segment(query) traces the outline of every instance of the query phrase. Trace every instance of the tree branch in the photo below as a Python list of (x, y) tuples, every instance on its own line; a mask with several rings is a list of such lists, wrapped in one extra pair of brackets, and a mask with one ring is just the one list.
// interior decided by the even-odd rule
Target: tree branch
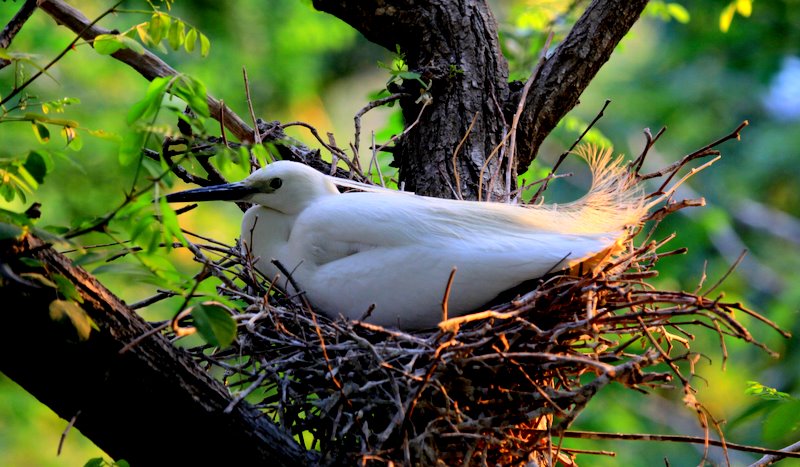
[[(114, 33), (109, 30), (96, 25), (91, 25), (91, 21), (78, 10), (61, 0), (40, 0), (39, 8), (48, 14), (59, 24), (67, 27), (88, 42), (92, 42), (97, 35)], [(111, 56), (128, 65), (149, 80), (159, 77), (178, 75), (178, 72), (149, 51), (139, 54), (127, 48), (116, 52)], [(219, 120), (221, 115), (225, 127), (242, 142), (252, 143), (254, 139), (253, 129), (248, 126), (239, 116), (221, 102), (209, 94), (207, 98), (212, 118)]]
[[(0, 33), (0, 48), (7, 49), (16, 35), (35, 10), (37, 5), (37, 0), (26, 0), (25, 2), (11, 20)], [(12, 62), (8, 60), (4, 59), (0, 59), (0, 70)]]
[(566, 37), (541, 69), (527, 97), (517, 136), (518, 154), (518, 163), (521, 168), (527, 167), (534, 158), (542, 142), (566, 113), (579, 103), (579, 97), (609, 57), (617, 45), (638, 19), (649, 0), (593, 0)]
[[(125, 352), (119, 352), (123, 347), (152, 328), (89, 274), (37, 238), (28, 236), (19, 241), (0, 241), (0, 262), (26, 281), (12, 284), (7, 277), (0, 289), (0, 302), (4, 303), (3, 324), (0, 328), (0, 370), (68, 421), (76, 416), (75, 426), (115, 459), (125, 459), (134, 465), (191, 464), (227, 464), (232, 459), (243, 465), (256, 465), (274, 462), (283, 465), (305, 465), (311, 460), (291, 436), (281, 431), (257, 410), (245, 403), (239, 403), (228, 415), (222, 411), (233, 401), (227, 389), (198, 366), (190, 356), (157, 333)], [(80, 307), (96, 325), (85, 340), (78, 338), (75, 325), (52, 319), (52, 302), (61, 295), (45, 283), (59, 276), (73, 284), (82, 301)], [(22, 257), (36, 260), (38, 267), (23, 266)], [(163, 448), (145, 448), (158, 443)]]

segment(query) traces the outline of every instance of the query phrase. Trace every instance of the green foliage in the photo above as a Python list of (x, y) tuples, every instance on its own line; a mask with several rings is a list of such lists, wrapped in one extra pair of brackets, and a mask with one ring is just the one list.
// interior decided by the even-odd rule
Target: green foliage
[(21, 213), (10, 210), (0, 208), (0, 239), (20, 238), (30, 231), (43, 240), (56, 244), (64, 244), (64, 239), (46, 230), (36, 227), (36, 222), (38, 206), (34, 204), (27, 212)]
[(191, 312), (194, 324), (198, 332), (207, 343), (214, 346), (223, 348), (229, 346), (235, 338), (236, 334), (236, 323), (231, 315), (230, 311), (220, 304), (212, 302), (203, 302), (195, 305)]
[(89, 459), (84, 465), (84, 467), (130, 467), (130, 464), (126, 461), (122, 459), (115, 461), (108, 461), (101, 457)]
[(749, 17), (752, 13), (752, 0), (732, 0), (721, 12), (719, 19), (719, 27), (722, 32), (728, 32), (734, 17), (737, 13), (744, 17)]
[(790, 394), (779, 391), (775, 388), (769, 387), (755, 381), (747, 381), (748, 388), (745, 391), (746, 394), (755, 396), (762, 399), (772, 401), (789, 401), (794, 399)]
[(73, 301), (77, 303), (82, 304), (84, 300), (77, 290), (74, 284), (67, 278), (60, 274), (53, 274), (50, 278), (52, 279), (59, 294), (67, 300)]
[(89, 316), (78, 303), (68, 300), (55, 300), (50, 303), (49, 310), (50, 318), (55, 321), (59, 321), (71, 324), (75, 331), (79, 340), (86, 340), (89, 338), (92, 328), (96, 326)]
[[(418, 82), (423, 89), (429, 89), (431, 84), (422, 80), (420, 73), (409, 71), (405, 57), (405, 53), (401, 51), (400, 46), (396, 44), (394, 56), (391, 65), (378, 60), (378, 67), (387, 70), (390, 76), (386, 83), (386, 88), (381, 90), (378, 95), (388, 92), (390, 86), (393, 84), (401, 85), (404, 80), (410, 80)], [(393, 105), (393, 102), (388, 105)]]
[(152, 14), (150, 21), (137, 24), (122, 33), (114, 34), (100, 34), (93, 41), (94, 48), (100, 55), (110, 55), (122, 49), (129, 49), (139, 54), (143, 54), (147, 47), (152, 47), (163, 53), (167, 52), (164, 42), (176, 52), (182, 48), (188, 53), (192, 53), (199, 41), (201, 57), (207, 57), (210, 51), (211, 43), (208, 37), (193, 26), (187, 24), (184, 20), (156, 10)]
[(43, 181), (52, 167), (52, 159), (46, 151), (36, 150), (30, 152), (23, 158), (0, 159), (0, 196), (8, 202), (13, 201), (17, 196), (25, 203), (28, 195), (33, 193)]
[(689, 22), (691, 18), (689, 11), (682, 5), (674, 2), (656, 1), (651, 1), (645, 9), (644, 14), (666, 21), (674, 20), (684, 24)]
[[(744, 413), (742, 418), (747, 417), (760, 413), (763, 420), (761, 431), (763, 440), (770, 442), (793, 443), (800, 431), (800, 419), (797, 415), (800, 411), (800, 400), (787, 393), (754, 381), (748, 381), (745, 393), (757, 398), (761, 401)], [(733, 423), (741, 423), (741, 419), (736, 419)]]

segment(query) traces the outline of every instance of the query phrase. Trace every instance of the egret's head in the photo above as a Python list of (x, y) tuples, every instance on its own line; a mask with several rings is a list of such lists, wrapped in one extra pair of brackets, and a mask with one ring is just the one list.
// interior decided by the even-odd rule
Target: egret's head
[(213, 200), (241, 201), (255, 203), (274, 210), (288, 214), (295, 214), (301, 211), (310, 203), (320, 197), (338, 193), (336, 186), (323, 174), (303, 164), (287, 161), (277, 161), (256, 171), (240, 182), (194, 189), (168, 195), (166, 201), (173, 202), (204, 201)]

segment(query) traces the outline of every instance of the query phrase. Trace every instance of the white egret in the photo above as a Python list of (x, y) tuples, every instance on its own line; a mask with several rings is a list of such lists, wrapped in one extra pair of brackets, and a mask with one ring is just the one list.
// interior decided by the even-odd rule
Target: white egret
[[(316, 310), (332, 317), (360, 319), (372, 308), (366, 322), (412, 330), (436, 326), (442, 317), (442, 301), (449, 283), (448, 317), (471, 313), (506, 290), (526, 281), (607, 253), (618, 246), (628, 226), (639, 223), (647, 209), (639, 191), (619, 160), (612, 160), (610, 150), (598, 151), (591, 149), (580, 151), (592, 169), (593, 183), (587, 195), (575, 202), (562, 205), (523, 206), (503, 203), (436, 199), (367, 186), (330, 177), (300, 163), (278, 161), (256, 171), (241, 182), (195, 189), (168, 195), (169, 202), (218, 200), (243, 201), (255, 203), (243, 216), (242, 240), (256, 260), (255, 267), (270, 279), (281, 273), (272, 260), (280, 262)], [(357, 186), (366, 191), (340, 193), (336, 185)], [(298, 292), (286, 283), (287, 292)]]

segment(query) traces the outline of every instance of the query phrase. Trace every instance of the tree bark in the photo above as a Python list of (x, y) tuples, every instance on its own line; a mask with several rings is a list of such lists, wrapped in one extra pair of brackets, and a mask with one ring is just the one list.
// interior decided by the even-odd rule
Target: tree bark
[[(314, 6), (347, 22), (371, 41), (393, 51), (397, 45), (405, 52), (409, 70), (421, 72), (424, 79), (432, 81), (432, 103), (424, 112), (419, 124), (395, 144), (395, 162), (400, 169), (400, 179), (408, 189), (424, 195), (452, 198), (457, 190), (467, 199), (475, 199), (481, 173), (484, 182), (496, 171), (502, 176), (508, 167), (497, 168), (498, 157), (494, 156), (484, 171), (480, 170), (489, 157), (499, 146), (509, 128), (512, 114), (521, 96), (509, 92), (507, 64), (501, 53), (495, 21), (485, 0), (438, 0), (427, 2), (408, 0), (375, 0), (356, 2), (341, 0), (314, 0)], [(649, 0), (594, 0), (540, 70), (526, 98), (517, 133), (515, 166), (525, 169), (535, 157), (542, 142), (566, 113), (576, 105), (581, 94), (640, 15)], [(401, 104), (407, 126), (416, 120), (421, 106), (412, 99), (405, 99)], [(452, 156), (477, 113), (477, 120), (459, 150), (455, 170)], [(505, 187), (496, 183), (492, 189), (494, 196)]]
[[(88, 273), (38, 239), (28, 236), (19, 242), (0, 242), (0, 264), (5, 276), (0, 291), (3, 323), (0, 327), (0, 370), (66, 420), (75, 419), (75, 426), (114, 459), (125, 459), (133, 465), (225, 465), (235, 460), (238, 465), (306, 465), (311, 460), (294, 439), (245, 402), (236, 405), (230, 413), (223, 413), (232, 400), (227, 389), (198, 366), (188, 354), (177, 348), (158, 332), (121, 354), (121, 349), (149, 331), (151, 327)], [(86, 340), (79, 339), (74, 327), (51, 318), (50, 305), (58, 297), (55, 288), (36, 285), (36, 279), (24, 273), (38, 274), (51, 280), (58, 274), (74, 285), (83, 300), (81, 307), (96, 325)], [(40, 265), (32, 268), (23, 264), (22, 258), (33, 259)]]
[[(407, 190), (433, 197), (476, 199), (480, 174), (486, 179), (497, 170), (498, 157), (494, 157), (483, 171), (488, 157), (501, 143), (507, 126), (502, 109), (508, 98), (508, 65), (500, 50), (496, 22), (485, 0), (435, 0), (424, 2), (409, 0), (376, 0), (357, 2), (342, 0), (314, 0), (314, 7), (340, 18), (361, 32), (367, 39), (392, 51), (399, 46), (411, 71), (420, 72), (423, 81), (431, 83), (430, 89), (431, 103), (423, 110), (418, 124), (395, 144), (394, 155), (400, 178)], [(400, 101), (407, 126), (416, 121), (423, 107), (414, 97)], [(417, 96), (424, 90), (418, 83), (406, 81), (403, 89)], [(459, 148), (454, 167), (453, 155)], [(469, 131), (473, 117), (476, 122)]]

